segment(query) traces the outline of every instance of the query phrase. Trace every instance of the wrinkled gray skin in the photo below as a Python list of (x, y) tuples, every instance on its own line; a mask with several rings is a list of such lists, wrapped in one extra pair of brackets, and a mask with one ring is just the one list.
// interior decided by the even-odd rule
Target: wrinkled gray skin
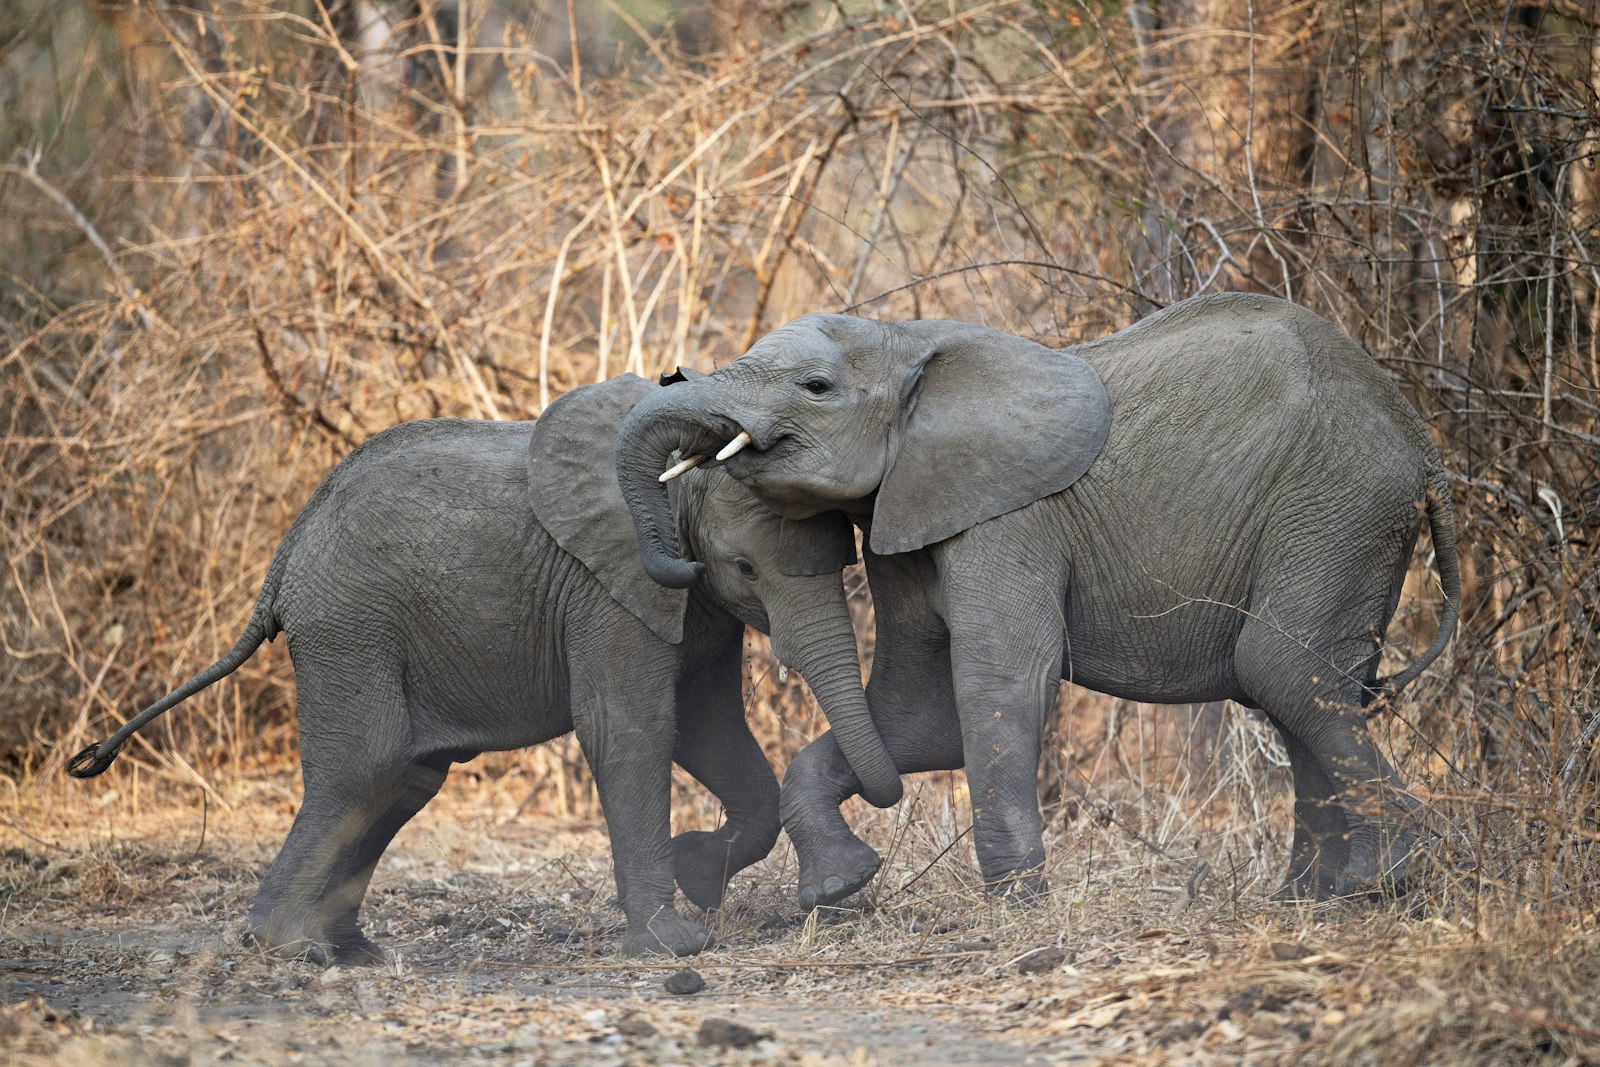
[[(265, 640), (286, 631), (296, 674), (305, 801), (249, 912), (250, 930), (265, 946), (343, 962), (376, 962), (383, 955), (360, 931), (357, 914), (374, 868), (393, 835), (437, 793), (451, 764), (488, 751), (532, 746), (575, 730), (596, 780), (611, 837), (620, 899), (628, 921), (625, 953), (696, 954), (712, 942), (708, 930), (674, 911), (674, 878), (697, 906), (715, 908), (731, 875), (768, 854), (778, 832), (778, 785), (745, 720), (741, 687), (743, 623), (771, 632), (778, 657), (803, 673), (828, 715), (870, 723), (840, 573), (855, 557), (853, 528), (838, 514), (800, 523), (781, 520), (721, 471), (693, 472), (676, 491), (675, 519), (685, 548), (705, 563), (705, 578), (689, 593), (667, 590), (646, 578), (613, 472), (616, 429), (629, 407), (661, 387), (628, 375), (566, 395), (535, 424), (431, 419), (397, 426), (365, 442), (324, 479), (274, 558), (248, 628), (227, 656), (71, 763), (80, 778), (103, 771), (127, 736), (150, 718), (235, 669)], [(718, 830), (669, 836), (669, 773), (674, 759), (722, 800), (727, 819)]]
[[(1314, 899), (1391, 887), (1401, 876), (1417, 835), (1416, 806), (1370, 738), (1363, 710), (1380, 689), (1377, 661), (1421, 522), (1428, 520), (1447, 603), (1434, 645), (1390, 685), (1396, 691), (1442, 651), (1456, 620), (1459, 592), (1448, 481), (1424, 424), (1380, 369), (1346, 334), (1304, 309), (1270, 297), (1233, 294), (1188, 300), (1096, 343), (1055, 351), (994, 330), (947, 322), (878, 322), (834, 315), (810, 315), (770, 333), (730, 366), (682, 391), (651, 398), (625, 420), (618, 453), (621, 482), (648, 552), (664, 516), (653, 481), (670, 450), (711, 455), (742, 428), (754, 441), (725, 467), (775, 509), (796, 518), (841, 507), (871, 534), (866, 561), (877, 612), (877, 655), (867, 697), (900, 772), (967, 767), (977, 854), (987, 883), (1026, 894), (1042, 890), (1043, 851), (1035, 779), (1043, 727), (1060, 679), (1130, 700), (1175, 703), (1230, 699), (1265, 712), (1286, 742), (1296, 793), (1292, 862), (1283, 894)], [(837, 901), (871, 879), (880, 857), (850, 832), (837, 807), (856, 787), (831, 735), (802, 751), (786, 773), (781, 812), (799, 853), (802, 906)], [(678, 580), (668, 552), (644, 565), (660, 581)]]

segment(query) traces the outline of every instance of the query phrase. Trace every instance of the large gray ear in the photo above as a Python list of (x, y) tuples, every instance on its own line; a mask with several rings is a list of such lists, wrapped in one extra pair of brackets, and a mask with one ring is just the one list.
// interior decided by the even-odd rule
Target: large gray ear
[(842, 511), (823, 512), (805, 520), (781, 519), (779, 548), (782, 574), (792, 576), (814, 576), (839, 572), (857, 561), (854, 526)]
[(617, 480), (615, 456), (619, 425), (635, 404), (661, 387), (627, 373), (591, 386), (575, 388), (554, 401), (534, 424), (528, 460), (530, 498), (536, 518), (564, 550), (576, 558), (601, 581), (612, 597), (644, 622), (658, 636), (671, 643), (681, 642), (687, 591), (668, 588), (650, 579), (642, 567), (637, 536)]
[(928, 339), (924, 369), (874, 505), (870, 544), (875, 553), (892, 554), (921, 548), (1067, 488), (1088, 469), (1101, 450), (1111, 423), (1110, 401), (1096, 371), (1080, 357), (994, 330), (948, 324), (918, 324)]

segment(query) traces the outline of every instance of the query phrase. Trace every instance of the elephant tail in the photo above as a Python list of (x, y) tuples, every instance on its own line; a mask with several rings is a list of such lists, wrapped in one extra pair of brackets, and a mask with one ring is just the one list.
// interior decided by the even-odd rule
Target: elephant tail
[(1439, 470), (1426, 496), (1426, 507), (1436, 564), (1445, 601), (1436, 637), (1427, 650), (1414, 662), (1398, 674), (1381, 682), (1380, 687), (1387, 696), (1394, 697), (1424, 671), (1444, 650), (1451, 638), (1459, 618), (1461, 599), (1458, 558), (1455, 541), (1454, 510), (1445, 474)]
[(244, 630), (229, 651), (213, 664), (201, 671), (142, 711), (109, 737), (85, 748), (67, 762), (68, 773), (77, 778), (90, 778), (103, 773), (115, 759), (126, 740), (145, 725), (171, 708), (230, 674), (245, 662), (262, 643), (275, 637), (281, 629), (275, 610), (275, 602), (292, 537), (286, 539), (273, 560), (252, 614)]

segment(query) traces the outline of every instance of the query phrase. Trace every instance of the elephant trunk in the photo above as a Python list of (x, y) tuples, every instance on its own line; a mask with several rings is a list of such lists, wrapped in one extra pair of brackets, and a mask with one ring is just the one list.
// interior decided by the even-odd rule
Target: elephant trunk
[[(719, 431), (727, 429), (724, 421), (706, 415), (702, 389), (698, 383), (680, 383), (661, 390), (638, 403), (624, 420), (619, 431), (616, 465), (620, 488), (637, 532), (643, 568), (653, 580), (670, 588), (687, 588), (704, 571), (704, 565), (686, 560), (681, 556), (666, 486), (658, 480), (676, 449), (688, 455), (697, 443), (702, 454)], [(739, 431), (723, 434), (722, 441)]]
[(774, 653), (782, 663), (800, 672), (823, 710), (841, 750), (861, 784), (861, 795), (876, 807), (887, 808), (898, 802), (904, 794), (900, 777), (871, 716), (862, 681), (854, 633), (839, 574), (833, 572), (810, 581), (798, 580), (796, 595), (767, 604)]

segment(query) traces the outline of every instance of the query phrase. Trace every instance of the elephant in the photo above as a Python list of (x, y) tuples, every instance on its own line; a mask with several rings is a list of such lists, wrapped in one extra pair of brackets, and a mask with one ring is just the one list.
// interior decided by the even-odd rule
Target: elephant
[[(773, 514), (724, 472), (711, 471), (674, 491), (677, 534), (704, 563), (705, 579), (692, 591), (669, 589), (646, 578), (614, 473), (617, 426), (630, 407), (663, 387), (628, 374), (569, 392), (533, 423), (435, 419), (399, 424), (364, 441), (323, 480), (276, 551), (248, 625), (229, 653), (68, 763), (77, 778), (102, 773), (134, 730), (233, 671), (264, 642), (285, 631), (295, 670), (304, 801), (249, 910), (249, 934), (266, 948), (344, 963), (380, 962), (384, 955), (360, 930), (358, 912), (376, 864), (396, 832), (438, 792), (452, 763), (544, 742), (575, 730), (597, 785), (611, 840), (628, 953), (694, 954), (713, 943), (707, 928), (674, 909), (674, 881), (703, 910), (718, 906), (730, 876), (767, 855), (779, 833), (777, 778), (745, 722), (742, 689), (743, 625), (770, 631), (778, 659), (799, 671), (838, 730), (863, 738), (862, 779), (877, 782), (886, 805), (899, 799), (900, 779), (872, 727), (840, 572), (856, 559), (854, 529), (839, 513), (794, 522)], [(727, 820), (718, 830), (669, 836), (670, 764), (675, 760), (722, 800)]]
[[(865, 562), (877, 612), (877, 654), (867, 691), (872, 714), (900, 772), (966, 767), (975, 845), (985, 884), (1023, 899), (1046, 890), (1036, 778), (1043, 727), (1061, 679), (1116, 697), (1161, 704), (1232, 700), (1265, 713), (1285, 741), (1296, 796), (1289, 872), (1277, 895), (1307, 900), (1394, 890), (1419, 835), (1420, 807), (1371, 740), (1366, 711), (1379, 694), (1396, 694), (1444, 650), (1458, 618), (1460, 593), (1449, 480), (1424, 422), (1360, 344), (1309, 310), (1273, 297), (1235, 293), (1189, 298), (1100, 340), (1056, 350), (987, 327), (944, 321), (878, 321), (833, 314), (808, 315), (772, 331), (714, 375), (641, 402), (622, 423), (618, 473), (650, 575), (671, 587), (693, 569), (660, 536), (668, 517), (656, 475), (671, 452), (721, 465), (777, 512), (795, 520), (841, 508), (866, 532)], [(853, 835), (837, 808), (857, 787), (834, 739), (824, 734), (791, 763), (782, 789), (781, 819), (799, 854), (801, 906), (832, 903), (861, 888), (878, 869), (879, 855)], [(1433, 644), (1394, 679), (1378, 679), (1379, 655), (1425, 513), (1445, 602)]]

